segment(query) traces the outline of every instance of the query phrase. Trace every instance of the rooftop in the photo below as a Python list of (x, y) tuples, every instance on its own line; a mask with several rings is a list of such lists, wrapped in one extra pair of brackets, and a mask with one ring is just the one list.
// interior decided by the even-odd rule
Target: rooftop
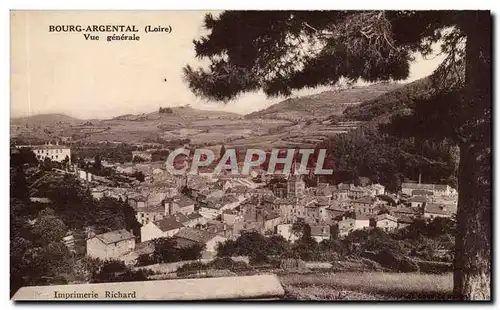
[(164, 232), (172, 230), (177, 229), (184, 227), (181, 223), (176, 220), (174, 216), (169, 216), (171, 217), (162, 218), (164, 219), (154, 222), (154, 223), (158, 228)]
[(373, 204), (375, 202), (375, 198), (369, 196), (365, 196), (363, 197), (362, 197), (354, 201), (355, 203), (366, 204)]
[(397, 222), (397, 218), (391, 215), (387, 214), (381, 214), (375, 217), (376, 222), (377, 221), (380, 221), (385, 219), (390, 220), (396, 222)]
[(192, 228), (186, 227), (182, 229), (174, 236), (176, 237), (185, 239), (193, 241), (204, 244), (215, 237), (216, 235), (217, 234)]
[(354, 217), (355, 220), (369, 220), (369, 217), (363, 214), (355, 214)]
[(428, 190), (418, 189), (414, 190), (412, 192), (413, 197), (414, 196), (427, 196), (425, 195), (429, 196), (433, 195), (433, 192)]
[(450, 214), (450, 213), (446, 207), (445, 205), (442, 205), (430, 203), (428, 204), (426, 204), (424, 208), (424, 212), (429, 213), (446, 215)]
[(57, 149), (71, 149), (67, 146), (61, 145), (35, 145), (31, 146), (32, 149), (39, 150)]
[(195, 204), (195, 202), (193, 200), (186, 196), (182, 196), (179, 200), (175, 201), (181, 208), (184, 207), (190, 206)]
[(97, 238), (106, 244), (110, 244), (126, 240), (134, 239), (135, 237), (133, 234), (128, 231), (124, 229), (114, 231), (105, 233), (104, 234), (96, 235), (95, 238)]
[(427, 197), (423, 196), (415, 196), (410, 199), (410, 202), (424, 203), (428, 202), (428, 201)]

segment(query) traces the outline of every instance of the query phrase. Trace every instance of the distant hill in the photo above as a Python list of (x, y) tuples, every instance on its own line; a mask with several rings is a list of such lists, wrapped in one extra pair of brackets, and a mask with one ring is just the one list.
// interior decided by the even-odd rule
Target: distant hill
[(424, 97), (431, 89), (431, 82), (429, 77), (426, 77), (407, 84), (378, 96), (365, 101), (359, 105), (346, 108), (339, 120), (348, 121), (370, 121), (383, 122), (389, 120), (392, 115), (396, 113), (406, 112), (409, 109), (413, 108), (413, 104), (415, 100)]
[(10, 118), (11, 125), (18, 125), (22, 126), (26, 125), (39, 126), (48, 126), (60, 124), (75, 124), (81, 122), (81, 120), (69, 116), (64, 114), (39, 114), (27, 117)]
[(420, 91), (422, 81), (408, 84), (383, 83), (337, 91), (326, 91), (318, 94), (285, 100), (266, 109), (243, 116), (235, 113), (195, 109), (189, 106), (177, 107), (162, 107), (152, 113), (128, 114), (109, 119), (80, 120), (61, 114), (39, 115), (11, 120), (11, 137), (49, 139), (64, 136), (71, 137), (77, 141), (96, 143), (105, 141), (134, 143), (171, 141), (189, 139), (192, 144), (197, 146), (222, 145), (245, 148), (254, 147), (264, 148), (289, 147), (313, 147), (326, 139), (352, 130), (375, 118), (386, 117), (393, 111), (404, 109), (407, 96)]
[(183, 106), (179, 107), (173, 107), (165, 108), (166, 111), (162, 112), (157, 111), (149, 113), (137, 114), (138, 115), (128, 114), (119, 116), (111, 119), (113, 120), (136, 121), (166, 120), (171, 119), (183, 120), (204, 119), (220, 119), (225, 118), (230, 119), (241, 118), (241, 115), (236, 113), (221, 111), (206, 110), (196, 109), (189, 106)]
[(319, 120), (324, 119), (331, 115), (341, 115), (345, 109), (358, 105), (367, 100), (373, 99), (403, 86), (403, 84), (389, 83), (380, 83), (371, 85), (336, 91), (326, 91), (318, 94), (288, 99), (263, 110), (251, 113), (245, 116), (246, 119), (268, 118), (295, 121), (316, 119)]

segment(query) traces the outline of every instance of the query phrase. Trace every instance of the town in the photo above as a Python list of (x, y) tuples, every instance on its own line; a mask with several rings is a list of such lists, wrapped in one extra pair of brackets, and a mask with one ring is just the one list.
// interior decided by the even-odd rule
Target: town
[[(174, 240), (178, 247), (200, 246), (203, 250), (202, 258), (215, 258), (219, 245), (229, 240), (237, 240), (244, 231), (253, 231), (265, 236), (280, 236), (292, 244), (300, 238), (294, 227), (298, 222), (310, 226), (310, 235), (317, 243), (334, 238), (344, 238), (356, 231), (365, 231), (377, 228), (386, 232), (393, 232), (412, 224), (416, 220), (432, 220), (438, 218), (452, 218), (457, 208), (457, 191), (448, 185), (407, 182), (401, 184), (401, 190), (395, 193), (387, 191), (383, 185), (362, 181), (357, 184), (341, 183), (337, 184), (321, 183), (317, 175), (314, 186), (307, 186), (304, 175), (270, 173), (262, 167), (254, 167), (248, 175), (227, 173), (223, 171), (219, 174), (200, 168), (199, 174), (172, 175), (166, 168), (164, 161), (153, 162), (151, 154), (159, 149), (150, 149), (133, 152), (133, 161), (122, 164), (94, 158), (81, 159), (79, 164), (71, 162), (72, 150), (58, 141), (38, 145), (18, 145), (10, 151), (15, 153), (23, 149), (31, 151), (40, 163), (49, 162), (56, 164), (51, 170), (57, 174), (72, 175), (81, 187), (87, 189), (94, 200), (113, 199), (126, 202), (132, 207), (140, 229), (135, 232), (124, 228), (111, 231), (93, 231), (91, 227), (85, 227), (85, 253), (89, 257), (105, 260), (118, 260), (132, 266), (136, 265), (141, 256), (153, 255), (154, 250), (153, 241), (163, 238)], [(96, 160), (100, 161), (97, 165), (114, 172), (107, 178), (82, 167), (96, 166)], [(74, 250), (75, 237), (69, 230), (63, 240), (70, 250)], [(31, 196), (31, 201), (48, 203), (49, 197)]]

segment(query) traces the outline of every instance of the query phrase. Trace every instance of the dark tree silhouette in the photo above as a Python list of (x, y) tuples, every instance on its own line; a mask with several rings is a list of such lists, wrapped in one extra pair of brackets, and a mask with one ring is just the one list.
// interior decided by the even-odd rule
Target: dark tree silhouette
[(218, 16), (206, 15), (203, 25), (210, 33), (194, 42), (196, 56), (210, 60), (208, 69), (185, 66), (184, 74), (189, 87), (196, 95), (218, 101), (229, 101), (244, 92), (261, 90), (269, 96), (288, 96), (294, 90), (321, 85), (335, 84), (344, 79), (351, 83), (361, 79), (366, 81), (401, 80), (408, 77), (410, 64), (416, 51), (430, 56), (433, 44), (440, 42), (447, 57), (434, 74), (429, 100), (436, 102), (423, 114), (437, 121), (434, 127), (425, 127), (425, 132), (432, 133), (432, 139), (451, 139), (460, 147), (460, 159), (458, 176), (459, 194), (457, 217), (457, 238), (454, 270), (454, 289), (457, 297), (467, 300), (490, 299), (491, 295), (491, 41), (491, 13), (486, 11), (268, 11), (225, 11)]
[(94, 158), (94, 162), (93, 166), (94, 170), (98, 172), (99, 171), (102, 169), (101, 157), (98, 153)]

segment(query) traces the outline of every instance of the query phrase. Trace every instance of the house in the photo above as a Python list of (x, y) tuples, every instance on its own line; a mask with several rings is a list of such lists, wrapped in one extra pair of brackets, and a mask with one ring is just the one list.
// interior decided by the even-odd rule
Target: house
[(292, 231), (292, 224), (288, 223), (284, 224), (279, 224), (277, 227), (277, 234), (281, 236), (286, 240), (293, 243), (294, 242), (299, 239), (299, 236), (295, 235)]
[(195, 208), (195, 201), (188, 197), (183, 195), (183, 196), (176, 198), (167, 198), (165, 201), (165, 213), (169, 215), (171, 215), (177, 213), (189, 214), (194, 212)]
[(271, 211), (272, 212), (266, 212), (263, 216), (264, 230), (265, 232), (270, 231), (274, 233), (277, 226), (281, 223), (281, 219), (279, 215), (279, 214), (276, 213)]
[(276, 200), (275, 205), (276, 206), (275, 211), (279, 213), (280, 217), (283, 221), (285, 223), (291, 223), (295, 222), (296, 218), (295, 213), (296, 212), (295, 208), (295, 204), (296, 200), (295, 199), (287, 198), (280, 198)]
[(405, 216), (400, 216), (402, 217), (397, 217), (398, 224), (397, 228), (400, 229), (401, 229), (410, 225), (413, 224), (414, 220), (412, 218)]
[(337, 221), (342, 220), (344, 216), (348, 210), (344, 208), (332, 205), (333, 206), (330, 206), (325, 209), (327, 216), (326, 220), (329, 221)]
[(316, 204), (317, 203), (313, 203), (306, 206), (305, 207), (305, 213), (306, 211), (305, 217), (305, 221), (308, 223), (317, 223), (320, 221), (321, 217), (320, 212), (321, 210), (320, 205)]
[(311, 237), (318, 243), (324, 240), (329, 240), (331, 236), (330, 229), (331, 228), (327, 225), (310, 225), (311, 231)]
[(183, 225), (176, 220), (174, 216), (170, 216), (164, 218), (161, 220), (155, 222), (151, 222), (141, 227), (141, 242), (143, 242), (154, 239), (159, 238), (168, 238), (173, 236), (178, 233), (180, 229), (184, 227)]
[(200, 205), (199, 214), (208, 219), (213, 219), (222, 214), (223, 212), (224, 211), (220, 209), (223, 207), (222, 204), (220, 204), (212, 200), (210, 200), (205, 203)]
[(207, 223), (207, 219), (200, 215), (199, 213), (195, 212), (196, 213), (191, 213), (186, 215), (181, 213), (178, 213), (174, 215), (178, 222), (180, 222), (183, 226), (188, 227), (193, 227), (191, 228), (198, 227), (205, 227)]
[(377, 196), (384, 195), (385, 193), (385, 187), (383, 185), (379, 184), (373, 184), (372, 183), (371, 188), (375, 190), (375, 196)]
[(141, 209), (147, 206), (147, 198), (144, 197), (144, 196), (133, 193), (134, 194), (129, 194), (127, 197), (128, 202), (131, 207), (135, 209)]
[(410, 182), (406, 182), (408, 183), (402, 183), (402, 193), (409, 195), (411, 195), (414, 189), (415, 190), (423, 190), (430, 191), (432, 192), (434, 196), (451, 196), (456, 195), (456, 190), (452, 188), (448, 185), (434, 184), (425, 184)]
[(230, 238), (234, 235), (235, 231), (233, 226), (216, 220), (211, 220), (207, 222), (206, 228), (205, 230), (214, 234), (220, 235), (225, 237)]
[(222, 221), (227, 224), (229, 225), (233, 225), (237, 222), (243, 222), (244, 220), (243, 215), (239, 212), (235, 210), (227, 210), (223, 212), (222, 217)]
[(391, 214), (398, 218), (401, 217), (405, 217), (412, 218), (412, 219), (420, 217), (421, 213), (421, 209), (417, 208), (408, 207), (404, 205), (398, 205), (394, 207), (385, 207), (390, 211), (390, 215)]
[(433, 219), (439, 217), (449, 218), (451, 217), (451, 213), (448, 208), (444, 205), (435, 204), (431, 203), (427, 203), (429, 204), (425, 204), (423, 212), (423, 217), (427, 219)]
[(377, 198), (376, 198), (369, 196), (363, 196), (351, 202), (351, 204), (354, 210), (357, 214), (374, 215), (375, 210), (374, 209), (378, 201)]
[(411, 198), (409, 202), (410, 202), (412, 208), (420, 208), (425, 204), (429, 202), (429, 199), (425, 196), (415, 196)]
[(433, 196), (433, 192), (428, 190), (418, 189), (414, 190), (411, 193), (412, 196)]
[(308, 223), (316, 224), (323, 221), (329, 220), (329, 218), (327, 208), (329, 208), (329, 205), (326, 199), (318, 199), (318, 201), (305, 207), (306, 216), (304, 220)]
[(348, 196), (353, 199), (357, 199), (362, 197), (366, 195), (367, 194), (366, 191), (361, 188), (362, 187), (351, 186), (348, 192)]
[(343, 189), (339, 188), (337, 189), (333, 189), (332, 192), (332, 200), (339, 200), (344, 201), (348, 199), (348, 190)]
[(132, 155), (134, 160), (137, 158), (144, 161), (151, 161), (152, 159), (152, 155), (150, 152), (142, 151), (132, 151)]
[(239, 206), (241, 202), (239, 199), (232, 195), (226, 195), (222, 197), (219, 202), (220, 203), (223, 205), (222, 208), (223, 212), (225, 210), (230, 210), (234, 209)]
[(374, 218), (375, 226), (376, 227), (381, 229), (387, 232), (392, 231), (398, 228), (398, 219), (395, 217), (391, 215), (387, 214), (382, 214), (380, 215), (379, 215)]
[(395, 206), (397, 205), (399, 201), (398, 197), (392, 194), (383, 194), (376, 197), (381, 201), (382, 201), (386, 204), (391, 206)]
[(131, 251), (135, 248), (135, 236), (131, 233), (124, 229), (120, 229), (122, 230), (118, 230), (94, 236), (88, 239), (86, 243), (87, 247), (87, 255), (94, 258), (98, 258), (102, 260), (116, 259), (125, 254)]
[(136, 218), (139, 223), (144, 226), (150, 222), (155, 222), (160, 220), (164, 218), (165, 216), (165, 209), (162, 205), (158, 205), (156, 206), (147, 207), (139, 208), (135, 207), (136, 214)]
[(78, 170), (78, 178), (84, 181), (88, 182), (92, 182), (92, 173), (91, 173), (87, 171), (82, 170)]
[(213, 219), (220, 215), (222, 215), (223, 211), (228, 210), (233, 210), (241, 204), (240, 200), (233, 196), (224, 196), (219, 199), (210, 199), (204, 204), (200, 206), (199, 213), (203, 216), (209, 219)]
[(62, 162), (68, 159), (68, 164), (71, 164), (71, 151), (69, 147), (61, 145), (57, 141), (55, 146), (49, 143), (43, 145), (39, 145), (31, 146), (31, 148), (36, 157), (39, 161), (43, 161), (47, 158), (53, 161)]
[(125, 254), (119, 258), (119, 259), (127, 265), (134, 266), (137, 262), (138, 258), (143, 255), (146, 255), (151, 257), (153, 254), (155, 249), (154, 244), (152, 241), (147, 241), (145, 242), (137, 243), (135, 244), (135, 248), (130, 252)]
[(271, 188), (274, 195), (279, 198), (286, 198), (287, 196), (287, 189), (286, 184), (278, 183), (271, 185)]
[(333, 194), (333, 192), (337, 190), (337, 189), (333, 187), (328, 184), (327, 184), (322, 183), (318, 184), (316, 191), (316, 196), (324, 198), (326, 198), (329, 200), (332, 198)]
[(208, 231), (204, 231), (192, 228), (187, 227), (180, 230), (174, 237), (179, 247), (188, 247), (194, 244), (199, 244), (205, 246), (205, 252), (216, 253), (218, 244), (226, 241), (227, 238)]
[(357, 230), (368, 228), (370, 227), (370, 222), (369, 218), (365, 215), (361, 214), (356, 214), (351, 218), (345, 218), (342, 220), (338, 222), (339, 232), (339, 236), (345, 236), (354, 231)]

